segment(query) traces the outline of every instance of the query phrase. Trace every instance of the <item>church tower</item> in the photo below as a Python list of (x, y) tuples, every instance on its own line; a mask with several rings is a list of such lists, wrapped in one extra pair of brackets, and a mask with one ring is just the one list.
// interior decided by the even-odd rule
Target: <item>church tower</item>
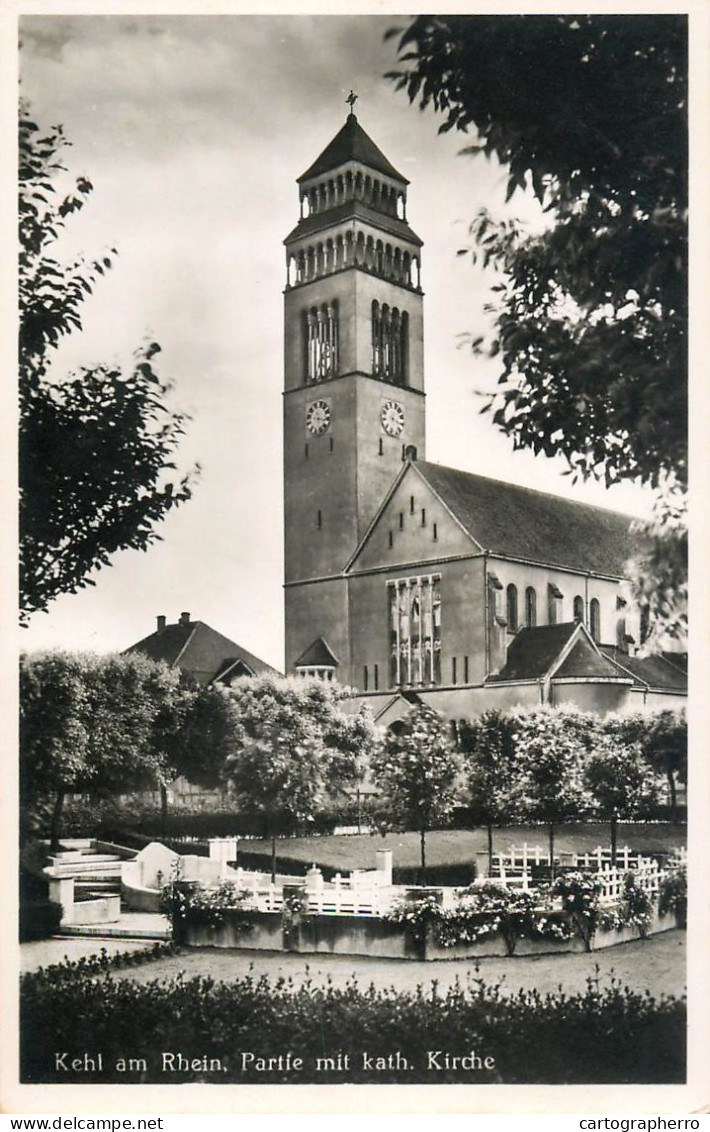
[(349, 679), (348, 594), (343, 571), (408, 453), (425, 458), (422, 297), (420, 275), (422, 242), (406, 222), (407, 181), (376, 146), (351, 112), (341, 130), (299, 179), (300, 221), (286, 239), (284, 439), (285, 512), (286, 671), (331, 668), (328, 653), (335, 658), (338, 678)]

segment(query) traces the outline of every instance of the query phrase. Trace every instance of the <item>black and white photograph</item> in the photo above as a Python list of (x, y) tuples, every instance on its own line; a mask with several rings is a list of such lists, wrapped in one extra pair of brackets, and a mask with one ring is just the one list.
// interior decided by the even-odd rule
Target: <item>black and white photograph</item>
[(693, 936), (693, 795), (704, 750), (688, 701), (689, 155), (694, 33), (708, 30), (688, 9), (571, 5), (538, 11), (502, 5), (435, 15), (377, 5), (361, 12), (29, 10), (18, 14), (19, 630), (17, 837), (19, 860), (19, 1019), (15, 1080), (4, 1079), (17, 1111), (63, 1111), (87, 1087), (131, 1086), (149, 1111), (189, 1111), (199, 1094), (207, 1111), (242, 1111), (247, 1091), (257, 1109), (281, 1086), (316, 1086), (324, 1108), (344, 1103), (338, 1086), (429, 1086), (422, 1104), (460, 1103), (460, 1112), (514, 1112), (513, 1086), (549, 1086), (551, 1112), (638, 1108), (643, 1086), (673, 1086), (678, 1114), (697, 1059), (688, 1043), (688, 948)]

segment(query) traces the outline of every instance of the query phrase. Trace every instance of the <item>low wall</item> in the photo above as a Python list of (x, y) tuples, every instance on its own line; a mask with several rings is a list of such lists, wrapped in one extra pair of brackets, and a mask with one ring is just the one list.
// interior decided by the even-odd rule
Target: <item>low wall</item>
[[(231, 915), (227, 911), (225, 923), (218, 927), (188, 925), (181, 934), (181, 942), (188, 946), (213, 947), (230, 949), (283, 951), (304, 954), (333, 954), (430, 961), (503, 957), (508, 955), (505, 939), (499, 932), (488, 934), (475, 942), (443, 947), (433, 939), (430, 931), (425, 945), (415, 941), (410, 928), (375, 917), (360, 916), (254, 912)], [(514, 955), (521, 956), (593, 951), (640, 938), (638, 930), (631, 926), (619, 930), (597, 930), (589, 945), (579, 936), (566, 940), (520, 938), (516, 940)], [(670, 930), (678, 926), (674, 915), (659, 916), (655, 911), (649, 934)], [(250, 925), (248, 931), (241, 928), (245, 922)]]
[(120, 905), (121, 901), (119, 895), (112, 895), (74, 903), (71, 908), (71, 912), (66, 917), (62, 917), (61, 925), (91, 925), (117, 922), (120, 918), (121, 910)]

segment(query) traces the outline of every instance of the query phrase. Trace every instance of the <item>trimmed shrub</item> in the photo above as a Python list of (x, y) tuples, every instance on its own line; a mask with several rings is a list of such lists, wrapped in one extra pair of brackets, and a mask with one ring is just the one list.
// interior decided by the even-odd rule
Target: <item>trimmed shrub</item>
[(58, 932), (62, 913), (61, 906), (46, 899), (20, 902), (19, 917), (19, 937), (21, 943), (49, 938)]
[[(92, 1049), (102, 1051), (102, 1065), (90, 1073), (91, 1083), (358, 1083), (655, 1084), (682, 1083), (685, 1078), (685, 1001), (638, 994), (613, 982), (603, 990), (591, 980), (583, 995), (522, 991), (510, 997), (480, 981), (439, 994), (436, 985), (409, 993), (360, 988), (354, 979), (342, 988), (247, 977), (221, 984), (204, 977), (143, 984), (111, 978), (109, 960), (102, 969), (78, 961), (25, 975), (21, 985), (21, 1080), (25, 1083), (86, 1082), (88, 1073), (71, 1071), (71, 1058), (84, 1059), (87, 1031), (92, 1035)], [(133, 1061), (122, 1071), (120, 1058)], [(177, 1052), (166, 1062), (163, 1050)]]

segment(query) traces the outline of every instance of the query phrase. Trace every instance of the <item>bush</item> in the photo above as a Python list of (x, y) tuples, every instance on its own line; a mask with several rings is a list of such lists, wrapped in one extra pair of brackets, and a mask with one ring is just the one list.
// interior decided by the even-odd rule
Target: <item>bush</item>
[[(591, 981), (583, 995), (522, 991), (508, 999), (497, 988), (475, 980), (469, 987), (402, 993), (360, 988), (354, 980), (340, 988), (248, 977), (220, 984), (206, 977), (144, 984), (111, 978), (109, 962), (91, 966), (80, 961), (24, 975), (21, 986), (21, 1079), (24, 1084), (86, 1081), (86, 1072), (72, 1073), (70, 1061), (84, 1056), (87, 1031), (92, 1034), (92, 1048), (103, 1052), (103, 1067), (91, 1074), (92, 1082), (149, 1083), (203, 1082), (236, 1083), (359, 1083), (654, 1084), (681, 1083), (685, 1078), (685, 1001), (637, 994), (615, 982), (602, 990)], [(453, 1064), (449, 1058), (472, 1053), (493, 1061), (474, 1070)], [(164, 1066), (160, 1051), (179, 1051), (189, 1064)], [(254, 1062), (242, 1063), (242, 1050), (273, 1062), (261, 1070)], [(286, 1053), (304, 1060), (300, 1069), (286, 1063)], [(119, 1058), (134, 1059), (126, 1072), (116, 1068)], [(317, 1058), (332, 1057), (330, 1067), (317, 1069)], [(66, 1052), (64, 1067), (56, 1065), (56, 1051)]]
[(659, 910), (660, 914), (675, 913), (679, 927), (685, 927), (687, 922), (687, 873), (685, 867), (680, 866), (668, 872), (661, 883), (659, 898)]
[(62, 912), (61, 906), (46, 899), (20, 902), (19, 919), (19, 938), (21, 942), (46, 939), (56, 934), (59, 929)]

